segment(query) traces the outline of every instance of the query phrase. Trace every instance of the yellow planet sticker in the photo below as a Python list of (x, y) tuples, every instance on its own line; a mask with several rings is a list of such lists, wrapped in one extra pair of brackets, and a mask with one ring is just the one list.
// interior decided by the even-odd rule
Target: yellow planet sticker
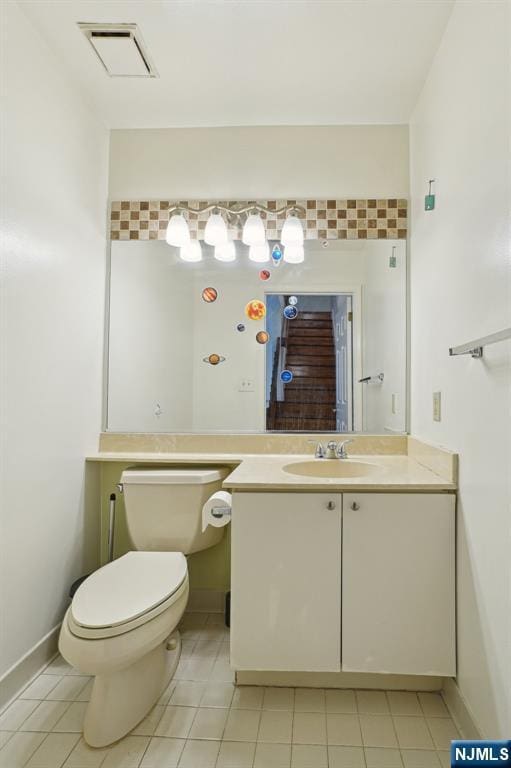
[(266, 314), (266, 307), (264, 303), (260, 300), (256, 300), (254, 299), (247, 303), (245, 310), (246, 317), (252, 320), (260, 320), (264, 318)]

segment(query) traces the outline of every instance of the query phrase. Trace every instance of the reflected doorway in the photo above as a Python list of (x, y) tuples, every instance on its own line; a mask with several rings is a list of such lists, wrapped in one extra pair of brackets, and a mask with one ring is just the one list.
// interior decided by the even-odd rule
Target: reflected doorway
[(266, 430), (290, 432), (346, 432), (353, 430), (353, 295), (349, 293), (326, 294), (322, 293), (302, 293), (298, 294), (266, 293), (266, 328), (271, 339), (266, 346)]

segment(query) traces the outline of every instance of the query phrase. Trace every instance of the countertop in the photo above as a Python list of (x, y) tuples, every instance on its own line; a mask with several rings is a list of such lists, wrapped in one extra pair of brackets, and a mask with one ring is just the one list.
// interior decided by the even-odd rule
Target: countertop
[(457, 486), (455, 482), (436, 473), (408, 455), (350, 455), (348, 459), (373, 465), (374, 469), (369, 476), (337, 478), (300, 476), (284, 471), (284, 467), (292, 463), (316, 461), (322, 465), (339, 463), (343, 460), (315, 459), (310, 454), (257, 454), (207, 453), (99, 452), (86, 457), (89, 462), (127, 462), (135, 464), (206, 464), (232, 466), (233, 470), (222, 484), (225, 489), (236, 491), (291, 491), (295, 490), (316, 491), (334, 490), (343, 491), (419, 491), (428, 492), (455, 491)]

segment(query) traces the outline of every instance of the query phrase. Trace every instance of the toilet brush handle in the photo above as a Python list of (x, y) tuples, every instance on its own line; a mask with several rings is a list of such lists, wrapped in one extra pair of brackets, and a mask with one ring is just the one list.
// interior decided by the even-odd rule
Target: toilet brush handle
[(112, 493), (109, 500), (109, 517), (108, 540), (108, 560), (110, 563), (113, 559), (114, 543), (115, 511), (116, 495)]

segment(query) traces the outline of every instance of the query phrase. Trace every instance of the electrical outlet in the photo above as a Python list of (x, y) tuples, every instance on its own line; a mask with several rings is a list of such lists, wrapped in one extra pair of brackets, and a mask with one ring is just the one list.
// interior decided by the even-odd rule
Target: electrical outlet
[(249, 378), (244, 377), (239, 380), (238, 387), (238, 392), (254, 392), (254, 380)]
[(396, 393), (392, 393), (391, 398), (391, 411), (393, 415), (397, 414), (397, 407), (398, 397)]
[(441, 422), (441, 392), (433, 392), (433, 420), (437, 422)]

